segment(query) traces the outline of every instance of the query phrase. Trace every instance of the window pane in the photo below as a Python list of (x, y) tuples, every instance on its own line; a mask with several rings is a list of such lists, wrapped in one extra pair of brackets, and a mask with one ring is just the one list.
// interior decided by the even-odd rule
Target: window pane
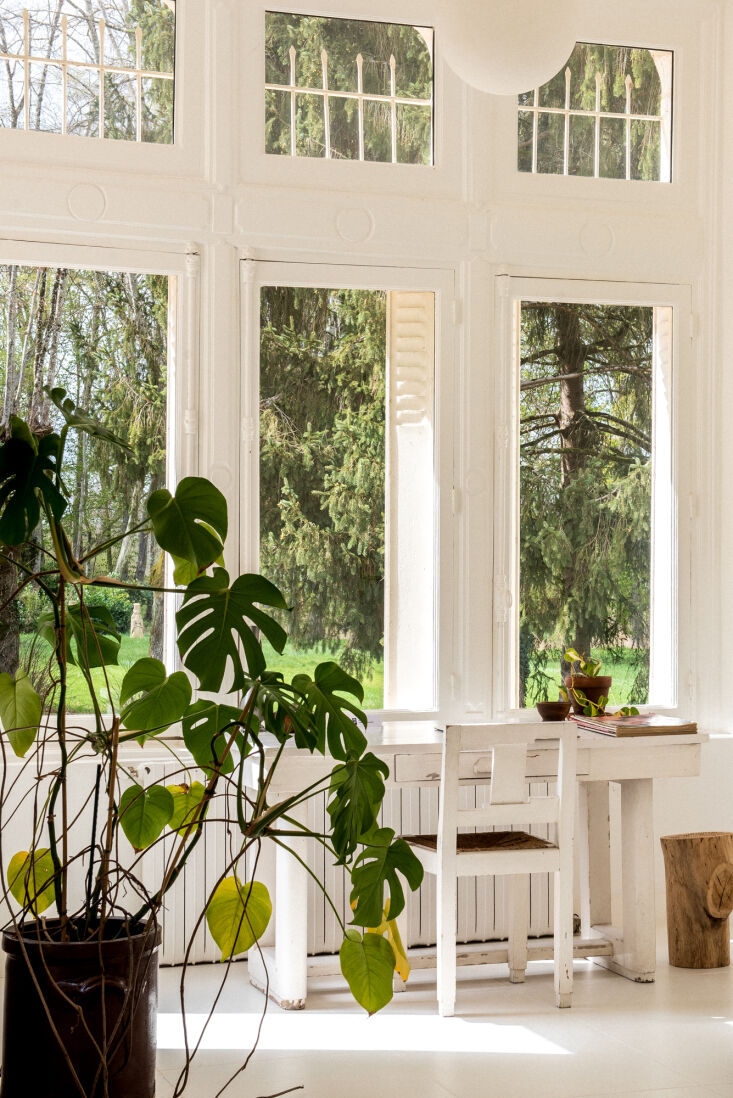
[(660, 125), (656, 122), (644, 122), (639, 121), (631, 123), (631, 178), (644, 180), (658, 178), (660, 161)]
[(578, 116), (570, 116), (569, 149), (569, 163), (568, 170), (570, 175), (585, 176), (592, 176), (594, 172), (595, 122), (593, 118)]
[(433, 453), (434, 294), (425, 292), (265, 287), (261, 293), (260, 402), (260, 569), (282, 588), (293, 610), (288, 619), (291, 642), (285, 654), (289, 671), (306, 670), (331, 657), (364, 678), (367, 691), (365, 708), (430, 709), (434, 703), (435, 622), (434, 605), (434, 511), (435, 481)]
[(296, 155), (309, 157), (316, 156), (323, 156), (325, 149), (325, 131), (323, 111), (323, 101), (322, 96), (298, 94), (296, 98)]
[(600, 176), (606, 178), (626, 178), (626, 122), (621, 118), (601, 118), (600, 123)]
[(4, 80), (0, 80), (0, 126), (11, 128), (25, 128), (24, 111), (24, 65), (19, 62), (14, 63), (8, 62), (5, 66)]
[(358, 111), (356, 100), (341, 99), (329, 97), (329, 113), (331, 144), (331, 156), (335, 158), (350, 159), (359, 159)]
[[(63, 133), (64, 103), (63, 69), (67, 77), (66, 133), (85, 136), (99, 136), (100, 62), (117, 70), (104, 73), (104, 138), (138, 140), (136, 101), (138, 74), (144, 71), (153, 74), (142, 79), (142, 112), (144, 121), (139, 136), (142, 141), (171, 143), (173, 139), (173, 84), (175, 37), (175, 0), (91, 0), (83, 5), (66, 0), (45, 7), (30, 0), (6, 0), (0, 9), (0, 52), (20, 55), (23, 50), (23, 10), (28, 9), (28, 44), (32, 57), (50, 59), (54, 64), (33, 63), (30, 68), (30, 128)], [(22, 61), (11, 60), (3, 64), (12, 77), (12, 102), (7, 88), (0, 89), (0, 125), (16, 128), (24, 127), (23, 111), (17, 107), (22, 101)]]
[[(357, 92), (364, 94), (365, 160), (392, 161), (393, 117), (397, 117), (397, 162), (430, 164), (432, 153), (432, 31), (405, 25), (267, 12), (266, 19), (265, 62), (266, 93), (290, 82), (293, 65), (298, 89), (323, 89), (325, 80), (329, 95), (331, 130), (329, 138), (332, 157), (358, 159), (358, 129), (354, 137)], [(321, 157), (326, 155), (322, 97), (312, 95), (313, 109), (302, 111), (303, 131), (299, 134), (298, 155)], [(266, 150), (289, 154), (289, 147), (272, 141), (267, 130)], [(396, 113), (392, 112), (393, 83), (396, 102)]]
[[(629, 174), (632, 179), (670, 180), (672, 61), (672, 52), (631, 47), (584, 43), (577, 43), (567, 65), (538, 90), (539, 131), (557, 135), (558, 126), (541, 108), (563, 109), (565, 105), (566, 68), (570, 70), (569, 107), (573, 112), (587, 112), (587, 118), (575, 115), (570, 131), (571, 149), (567, 173), (573, 175), (590, 175), (587, 141), (595, 112), (619, 116), (602, 119), (600, 176), (611, 178), (626, 178), (626, 131), (620, 128), (624, 117), (630, 116), (633, 126), (651, 126), (646, 137), (637, 136), (637, 142), (645, 145), (644, 154), (631, 150), (638, 166)], [(522, 152), (527, 139), (526, 106), (532, 103), (532, 94), (528, 92), (518, 96), (518, 170), (532, 170)], [(549, 150), (537, 157), (537, 172), (561, 174), (564, 170), (561, 158)], [(650, 152), (653, 139), (657, 142), (654, 152)]]
[(564, 115), (539, 113), (538, 118), (537, 159), (537, 171), (541, 173), (563, 174), (564, 156), (564, 132), (565, 120)]
[(556, 699), (563, 651), (569, 646), (603, 659), (603, 673), (613, 675), (612, 704), (643, 703), (648, 699), (649, 668), (652, 478), (653, 308), (641, 307), (523, 302), (521, 308), (520, 416), (520, 705), (532, 706), (544, 696)]
[[(71, 430), (66, 443), (65, 464), (72, 500), (63, 522), (78, 560), (108, 538), (145, 522), (147, 495), (165, 485), (167, 380), (168, 280), (165, 276), (88, 270), (0, 266), (0, 392), (5, 394), (3, 420), (16, 413), (31, 423), (36, 431), (58, 430), (64, 421), (40, 385), (62, 386), (77, 405), (88, 410), (135, 449), (129, 454), (88, 435)], [(106, 605), (121, 636), (121, 665), (106, 668), (115, 702), (125, 670), (142, 655), (163, 658), (163, 596), (95, 588), (86, 594), (86, 603)], [(123, 580), (162, 585), (161, 558), (151, 534), (142, 530), (85, 561), (86, 575), (113, 575)], [(0, 627), (15, 632), (22, 650), (29, 655), (32, 679), (41, 694), (49, 688), (50, 647), (35, 634), (42, 610), (41, 596), (29, 585), (18, 598), (19, 620)], [(75, 712), (92, 712), (89, 694), (78, 668), (69, 668), (69, 702)], [(145, 635), (133, 638), (129, 635), (134, 602), (140, 602)], [(92, 671), (100, 699), (106, 698), (103, 669)], [(11, 397), (7, 385), (9, 372), (12, 378)]]
[(383, 708), (386, 373), (386, 294), (381, 292), (319, 289), (264, 288), (261, 297), (260, 452), (261, 513), (260, 528), (260, 569), (282, 589), (293, 610), (288, 617), (291, 657), (299, 669), (310, 670), (325, 658), (334, 658), (353, 671), (366, 676), (368, 708)]
[(519, 111), (519, 118), (518, 145), (518, 171), (532, 172), (533, 113), (526, 111)]
[(265, 94), (265, 130), (266, 152), (271, 153), (278, 153), (288, 155), (290, 151), (290, 95), (286, 92), (267, 90)]

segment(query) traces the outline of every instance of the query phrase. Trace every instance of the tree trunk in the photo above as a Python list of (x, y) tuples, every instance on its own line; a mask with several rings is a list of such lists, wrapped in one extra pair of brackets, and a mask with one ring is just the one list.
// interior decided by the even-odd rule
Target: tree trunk
[[(568, 493), (576, 485), (586, 468), (589, 443), (589, 422), (586, 416), (584, 382), (585, 349), (580, 330), (580, 307), (572, 305), (558, 307), (558, 372), (566, 376), (560, 382), (559, 422), (561, 442), (561, 490)], [(592, 638), (589, 624), (576, 621), (574, 635), (566, 640), (581, 653), (590, 654)], [(564, 572), (565, 588), (568, 592), (576, 590), (582, 579), (578, 574), (576, 553), (580, 546), (572, 545), (573, 553)], [(572, 539), (572, 519), (573, 507), (560, 505), (563, 513), (568, 515), (567, 529)]]
[(15, 351), (17, 320), (17, 275), (18, 269), (16, 265), (11, 265), (8, 292), (6, 351), (6, 370), (1, 428), (0, 433), (4, 434), (7, 430), (11, 416), (14, 412), (15, 368)]
[[(128, 536), (122, 540), (114, 570), (114, 574), (123, 580), (127, 579), (129, 564), (129, 559), (132, 546), (132, 538)], [(139, 520), (138, 516), (142, 491), (142, 486), (139, 481), (133, 485), (129, 508), (123, 526), (125, 531), (133, 527)]]
[[(19, 662), (19, 618), (18, 609), (14, 599), (5, 609), (0, 609), (0, 671), (14, 675), (18, 668)], [(9, 599), (17, 585), (17, 572), (15, 567), (7, 562), (0, 560), (0, 608)]]
[(701, 969), (727, 966), (730, 962), (730, 941), (728, 918), (733, 907), (733, 833), (693, 833), (661, 837), (665, 865), (669, 961), (672, 966)]

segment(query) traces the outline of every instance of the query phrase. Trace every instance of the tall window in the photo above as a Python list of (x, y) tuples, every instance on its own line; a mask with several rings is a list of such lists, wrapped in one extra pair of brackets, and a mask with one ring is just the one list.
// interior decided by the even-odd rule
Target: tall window
[(434, 558), (435, 506), (433, 375), (434, 369), (434, 293), (265, 285), (260, 296), (259, 472), (260, 568), (282, 588), (293, 609), (289, 617), (291, 671), (332, 657), (365, 679), (367, 709), (431, 709), (435, 698)]
[(265, 146), (268, 153), (295, 156), (421, 164), (432, 164), (432, 101), (433, 95), (432, 30), (404, 25), (267, 12), (266, 17), (266, 83)]
[(581, 43), (577, 44), (565, 68), (546, 84), (518, 96), (518, 170), (526, 172), (636, 180), (669, 181), (671, 177), (672, 55), (670, 51)]
[[(672, 309), (641, 306), (524, 300), (518, 306), (519, 360), (519, 696), (520, 704), (530, 706), (547, 695), (556, 698), (563, 652), (569, 646), (603, 660), (603, 674), (613, 675), (612, 703), (669, 702), (658, 674), (650, 694), (650, 648), (654, 642), (652, 599), (656, 601), (657, 629), (662, 621), (667, 634), (659, 646), (669, 657), (671, 583), (669, 533), (672, 525), (669, 368)], [(670, 682), (671, 667), (663, 677)]]
[(4, 0), (0, 12), (0, 127), (142, 142), (171, 143), (173, 139), (175, 24), (175, 0), (90, 0), (82, 5), (69, 0), (51, 0), (25, 4), (15, 0)]
[[(76, 559), (106, 540), (109, 531), (134, 533), (86, 564), (89, 573), (159, 586), (163, 583), (162, 560), (148, 529), (135, 532), (146, 516), (145, 505), (149, 493), (165, 485), (168, 315), (168, 280), (167, 276), (13, 265), (0, 267), (0, 392), (2, 396), (1, 435), (6, 432), (13, 414), (26, 419), (37, 433), (58, 429), (64, 421), (46, 389), (61, 386), (75, 403), (133, 446), (131, 454), (81, 432), (69, 431), (65, 459), (73, 498), (65, 523)], [(112, 691), (117, 691), (127, 666), (148, 654), (163, 660), (163, 597), (138, 591), (144, 636), (130, 637), (133, 600), (122, 591), (94, 587), (86, 595), (87, 605), (106, 605), (122, 638), (121, 665), (106, 669)], [(40, 693), (49, 687), (50, 646), (35, 633), (44, 606), (30, 585), (0, 616), (0, 667), (15, 668), (19, 647), (31, 650), (29, 662)], [(70, 704), (76, 712), (91, 712), (89, 693), (79, 668), (69, 667)], [(15, 567), (0, 563), (0, 607), (16, 583)], [(105, 673), (101, 668), (92, 671), (100, 698), (105, 696)], [(40, 568), (44, 546), (39, 544), (38, 560), (25, 563)]]

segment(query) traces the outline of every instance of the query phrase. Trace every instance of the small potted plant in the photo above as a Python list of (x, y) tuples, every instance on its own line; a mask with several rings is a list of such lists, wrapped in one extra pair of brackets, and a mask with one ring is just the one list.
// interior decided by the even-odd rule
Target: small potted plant
[[(569, 714), (570, 708), (570, 704), (567, 688), (560, 683), (557, 688), (558, 692), (558, 696), (557, 700), (548, 700), (546, 696), (544, 700), (537, 702), (536, 707), (540, 716), (543, 721), (548, 721), (565, 720)], [(545, 693), (550, 692), (549, 687)]]
[(567, 648), (563, 659), (570, 664), (570, 671), (564, 679), (574, 713), (582, 714), (590, 702), (597, 707), (603, 698), (603, 709), (607, 703), (613, 677), (599, 674), (602, 665), (602, 661), (589, 655), (579, 654), (575, 648)]

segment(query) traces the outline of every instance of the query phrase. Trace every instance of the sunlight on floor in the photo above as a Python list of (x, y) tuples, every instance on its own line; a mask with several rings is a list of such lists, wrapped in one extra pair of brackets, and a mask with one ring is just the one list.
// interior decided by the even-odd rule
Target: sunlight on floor
[[(299, 1012), (292, 1015), (270, 1014), (266, 1017), (259, 1046), (262, 1050), (451, 1052), (456, 1053), (494, 1053), (528, 1055), (570, 1055), (569, 1051), (520, 1025), (507, 1025), (457, 1018), (446, 1019), (422, 1015), (367, 1017)], [(212, 1050), (247, 1050), (253, 1045), (260, 1016), (249, 1013), (234, 1013), (215, 1016), (207, 1028), (200, 1047)], [(158, 1048), (176, 1050), (184, 1047), (180, 1014), (158, 1013)], [(201, 1013), (188, 1013), (189, 1043), (196, 1043), (207, 1016)]]

